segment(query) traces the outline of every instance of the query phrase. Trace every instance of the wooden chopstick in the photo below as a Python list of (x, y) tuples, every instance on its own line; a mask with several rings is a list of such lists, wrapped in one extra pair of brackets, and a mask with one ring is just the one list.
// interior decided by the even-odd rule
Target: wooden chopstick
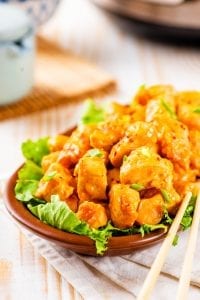
[(186, 0), (141, 0), (142, 2), (153, 3), (151, 4), (166, 5), (170, 5), (174, 6), (172, 5), (177, 5), (182, 3)]
[(172, 244), (179, 227), (181, 221), (185, 211), (191, 198), (192, 194), (191, 192), (188, 192), (184, 198), (178, 211), (174, 220), (164, 241), (154, 262), (146, 278), (142, 289), (137, 299), (138, 300), (148, 300), (150, 297), (153, 289), (162, 267), (166, 257)]
[(187, 299), (188, 291), (190, 283), (191, 272), (195, 249), (197, 239), (199, 223), (200, 221), (200, 191), (199, 191), (194, 212), (192, 224), (190, 231), (190, 233), (185, 254), (185, 257), (181, 273), (181, 275), (179, 283), (178, 291), (176, 300), (182, 300)]

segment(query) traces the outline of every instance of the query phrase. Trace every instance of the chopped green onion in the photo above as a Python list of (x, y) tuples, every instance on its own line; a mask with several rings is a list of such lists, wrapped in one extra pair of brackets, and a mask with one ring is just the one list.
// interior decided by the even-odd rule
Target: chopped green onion
[(179, 236), (177, 235), (176, 234), (172, 243), (173, 246), (176, 246), (178, 244)]
[(45, 181), (49, 181), (54, 178), (57, 173), (57, 171), (53, 171), (43, 177), (44, 182)]
[(172, 109), (169, 104), (162, 99), (160, 100), (161, 102), (161, 104), (170, 115), (172, 118), (177, 119), (177, 117), (175, 113)]
[(128, 157), (129, 156), (125, 155), (123, 157), (123, 162), (127, 161)]
[(163, 189), (162, 188), (161, 193), (163, 198), (165, 202), (170, 203), (171, 202), (170, 197), (167, 191)]
[(196, 113), (200, 113), (200, 107), (198, 107), (192, 112)]
[(130, 187), (131, 188), (137, 191), (140, 191), (144, 189), (145, 188), (144, 185), (135, 183), (136, 184), (131, 184)]
[(103, 154), (100, 150), (95, 148), (96, 149), (92, 149), (87, 152), (87, 156), (90, 157), (102, 157), (103, 155)]

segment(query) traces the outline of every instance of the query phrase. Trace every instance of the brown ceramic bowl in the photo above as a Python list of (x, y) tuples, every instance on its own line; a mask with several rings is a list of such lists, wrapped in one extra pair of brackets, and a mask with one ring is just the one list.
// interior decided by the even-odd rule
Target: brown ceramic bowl
[[(5, 205), (8, 211), (13, 218), (19, 223), (27, 229), (33, 233), (44, 239), (48, 240), (56, 244), (74, 252), (86, 255), (97, 256), (96, 251), (95, 242), (88, 237), (70, 233), (60, 230), (44, 223), (37, 218), (28, 210), (24, 204), (16, 199), (14, 189), (17, 179), (20, 167), (10, 178), (7, 183), (5, 191), (5, 195), (4, 199)], [(111, 237), (108, 243), (108, 248), (104, 255), (114, 256), (119, 255), (128, 254), (137, 249), (147, 247), (160, 241), (163, 240), (166, 235), (162, 229), (160, 229), (143, 237), (139, 234), (124, 236)], [(67, 135), (71, 134), (75, 128), (75, 126), (64, 133), (62, 133)]]
[[(7, 209), (10, 214), (13, 218), (27, 229), (33, 233), (43, 238), (52, 242), (69, 250), (82, 254), (96, 256), (96, 250), (94, 241), (87, 237), (75, 234), (68, 233), (55, 228), (42, 222), (33, 215), (31, 213), (22, 202), (18, 201), (15, 197), (14, 188), (16, 184), (18, 169), (10, 178), (7, 183), (5, 193), (4, 201)], [(105, 254), (110, 256), (128, 254), (137, 249), (146, 247), (156, 243), (162, 240), (166, 235), (163, 230), (159, 230), (154, 232), (143, 237), (139, 234), (124, 236), (113, 237), (109, 239), (108, 245), (108, 249)]]

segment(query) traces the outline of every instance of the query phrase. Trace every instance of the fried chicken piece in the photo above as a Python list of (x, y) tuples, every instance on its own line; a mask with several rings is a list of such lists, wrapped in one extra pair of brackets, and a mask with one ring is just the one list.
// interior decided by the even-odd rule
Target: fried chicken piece
[(106, 210), (103, 205), (92, 202), (86, 201), (84, 201), (84, 202), (80, 204), (78, 210), (77, 214), (78, 218), (82, 221), (84, 221), (92, 228), (99, 229), (97, 228), (102, 227), (106, 225), (108, 221)]
[(133, 100), (133, 105), (135, 102), (143, 105), (147, 105), (148, 102), (153, 99), (162, 99), (173, 106), (174, 106), (174, 98), (175, 92), (174, 88), (170, 85), (154, 85), (149, 87), (141, 86), (136, 94), (136, 95)]
[(197, 196), (200, 189), (200, 181), (196, 181), (196, 182), (189, 183), (185, 185), (185, 193), (190, 192), (192, 192), (193, 195)]
[(110, 150), (114, 144), (118, 142), (123, 136), (128, 125), (130, 121), (130, 116), (124, 116), (120, 118), (117, 117), (111, 118), (107, 121), (100, 123), (90, 136), (90, 143), (93, 148), (95, 148), (102, 149), (106, 151), (110, 151)]
[(59, 164), (60, 163), (67, 168), (68, 168), (75, 165), (78, 161), (90, 148), (90, 135), (92, 131), (93, 127), (92, 125), (88, 126), (80, 126), (75, 130), (73, 132), (64, 146), (63, 150), (61, 151), (58, 160)]
[(109, 103), (109, 105), (106, 111), (106, 112), (108, 116), (109, 117), (115, 115), (121, 117), (125, 115), (130, 115), (132, 113), (132, 109), (131, 109), (130, 105), (126, 105), (115, 102), (111, 102), (113, 103)]
[[(92, 148), (93, 149), (90, 149), (85, 153), (83, 157), (97, 157), (102, 158), (103, 162), (104, 160), (105, 165), (107, 165), (109, 161), (108, 154), (106, 151)], [(79, 166), (79, 162), (75, 165), (74, 172), (74, 176), (78, 176)]]
[(175, 106), (172, 106), (164, 100), (160, 99), (156, 100), (155, 99), (151, 100), (147, 103), (146, 108), (145, 121), (147, 122), (151, 122), (157, 120), (164, 123), (168, 123), (171, 119), (176, 119), (175, 108)]
[(61, 164), (57, 163), (52, 163), (41, 179), (37, 190), (35, 194), (36, 197), (44, 199), (47, 201), (51, 201), (51, 195), (59, 195), (60, 200), (68, 202), (67, 201), (67, 199), (73, 194), (74, 188), (74, 180), (69, 170), (65, 169)]
[(145, 224), (154, 225), (160, 223), (161, 219), (162, 220), (164, 209), (164, 202), (163, 198), (159, 193), (151, 198), (143, 199), (140, 201), (138, 209), (138, 215), (136, 221), (141, 225)]
[(115, 168), (108, 170), (107, 173), (108, 186), (110, 189), (112, 185), (118, 183), (120, 183), (120, 169), (118, 168)]
[(135, 222), (138, 215), (137, 210), (140, 199), (139, 194), (138, 192), (132, 189), (127, 185), (121, 184), (114, 184), (111, 188), (109, 195), (110, 203), (109, 201), (109, 206), (111, 215), (111, 219), (114, 225), (115, 226), (119, 228), (128, 228), (132, 226)]
[(53, 152), (47, 155), (43, 156), (41, 164), (42, 169), (44, 173), (46, 172), (52, 163), (56, 162), (59, 156), (60, 152), (61, 151), (55, 151), (57, 152)]
[(173, 178), (173, 165), (169, 160), (162, 158), (149, 147), (144, 146), (137, 149), (131, 152), (129, 156), (124, 160), (122, 165), (120, 169), (120, 179), (121, 183), (126, 184), (131, 184), (133, 183), (140, 184), (146, 187), (146, 188), (153, 187), (160, 189), (164, 189), (168, 190), (172, 186)]
[(167, 210), (172, 211), (180, 202), (180, 197), (174, 188), (173, 183), (173, 179), (174, 174), (173, 165), (168, 159), (162, 158), (150, 148), (146, 147), (141, 147), (131, 152), (131, 153), (123, 163), (120, 169), (120, 179), (121, 183), (126, 184), (138, 184), (142, 185), (147, 189), (151, 188), (155, 188), (161, 191), (164, 190), (167, 192), (169, 199), (169, 203), (166, 203)]
[(169, 110), (166, 110), (162, 103), (156, 100), (152, 100), (147, 104), (146, 115), (146, 121), (153, 122), (154, 126), (156, 129), (158, 138), (158, 142), (160, 150), (161, 155), (169, 159), (174, 163), (178, 163), (179, 165), (187, 170), (189, 168), (191, 155), (191, 149), (190, 145), (188, 128), (184, 124), (179, 121), (175, 119), (176, 117), (171, 109), (172, 108), (167, 107)]
[(107, 198), (106, 196), (107, 178), (107, 172), (104, 160), (104, 158), (95, 156), (94, 157), (88, 156), (84, 156), (79, 160), (78, 167), (78, 173), (77, 190), (79, 198), (81, 202), (88, 200), (103, 200)]
[(166, 201), (164, 198), (165, 202), (165, 207), (169, 213), (175, 215), (180, 204), (182, 200), (182, 199), (175, 189), (174, 189), (173, 185), (170, 190), (169, 188), (167, 191), (164, 192), (167, 192), (168, 198)]
[(187, 125), (189, 129), (193, 129), (200, 130), (200, 120), (199, 113), (195, 112), (197, 110), (196, 109), (200, 108), (200, 92), (194, 91), (189, 91), (185, 92), (180, 92), (176, 94), (176, 99), (175, 97), (177, 108), (177, 114), (180, 121)]
[(200, 131), (198, 130), (190, 130), (189, 133), (189, 137), (191, 148), (191, 168), (197, 170), (197, 174), (196, 175), (200, 177)]
[(156, 151), (157, 149), (157, 133), (152, 123), (143, 122), (141, 121), (137, 121), (139, 122), (135, 122), (132, 126), (131, 124), (126, 131), (125, 136), (116, 144), (112, 147), (109, 157), (111, 162), (115, 167), (119, 167), (122, 163), (124, 156), (125, 156), (129, 155), (131, 151), (137, 148), (142, 146), (146, 146), (150, 147)]
[(108, 113), (110, 115), (115, 115), (119, 117), (125, 116), (130, 116), (131, 118), (131, 123), (138, 121), (144, 121), (145, 119), (145, 108), (144, 106), (137, 103), (135, 103), (131, 105), (124, 105), (114, 102), (115, 103), (111, 103)]
[(131, 115), (131, 123), (133, 123), (139, 121), (145, 121), (145, 119), (146, 107), (137, 103), (133, 103), (131, 106), (132, 110)]
[(188, 184), (196, 181), (197, 170), (189, 168), (187, 171), (183, 168), (178, 165), (179, 164), (174, 164), (174, 186), (177, 192), (182, 196), (184, 196), (186, 192)]
[(96, 148), (91, 148), (93, 149), (90, 149), (86, 152), (84, 156), (91, 157), (96, 157), (94, 156), (102, 158), (105, 164), (107, 165), (109, 161), (108, 154), (108, 152), (107, 152), (102, 149), (101, 150)]
[(73, 193), (70, 197), (65, 200), (64, 200), (69, 207), (73, 212), (77, 212), (78, 208), (79, 201), (78, 197), (74, 194)]
[(68, 141), (69, 137), (65, 135), (58, 135), (53, 137), (52, 137), (48, 140), (48, 144), (49, 146), (50, 152), (61, 151), (66, 143)]
[(168, 123), (163, 125), (159, 123), (158, 126), (163, 126), (163, 131), (162, 136), (159, 142), (160, 146), (160, 150), (162, 155), (170, 160), (174, 163), (179, 164), (183, 169), (188, 170), (190, 165), (191, 155), (191, 147), (189, 139), (189, 135), (188, 128), (182, 123), (176, 120), (171, 119)]

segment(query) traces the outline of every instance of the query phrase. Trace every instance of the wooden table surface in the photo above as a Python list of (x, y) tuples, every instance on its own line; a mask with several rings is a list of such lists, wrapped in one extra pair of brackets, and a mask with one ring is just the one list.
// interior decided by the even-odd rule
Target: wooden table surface
[[(118, 22), (116, 18), (110, 16), (92, 5), (89, 1), (75, 0), (63, 0), (55, 16), (42, 30), (43, 34), (49, 36), (54, 35), (59, 43), (65, 47), (95, 63), (106, 70), (116, 78), (119, 84), (117, 99), (122, 102), (127, 101), (131, 98), (137, 87), (144, 83), (148, 84), (159, 83), (172, 83), (179, 89), (198, 89), (200, 85), (200, 52), (198, 48), (191, 45), (175, 45), (153, 41), (137, 35), (123, 22)], [(0, 213), (0, 300), (50, 299), (62, 299), (82, 299), (80, 295), (37, 253), (23, 235), (6, 215)], [(36, 138), (40, 136), (51, 135), (62, 131), (77, 121), (77, 111), (81, 104), (70, 104), (46, 111), (6, 121), (0, 123), (0, 179), (6, 178), (23, 160), (20, 151), (20, 143), (27, 138)]]

